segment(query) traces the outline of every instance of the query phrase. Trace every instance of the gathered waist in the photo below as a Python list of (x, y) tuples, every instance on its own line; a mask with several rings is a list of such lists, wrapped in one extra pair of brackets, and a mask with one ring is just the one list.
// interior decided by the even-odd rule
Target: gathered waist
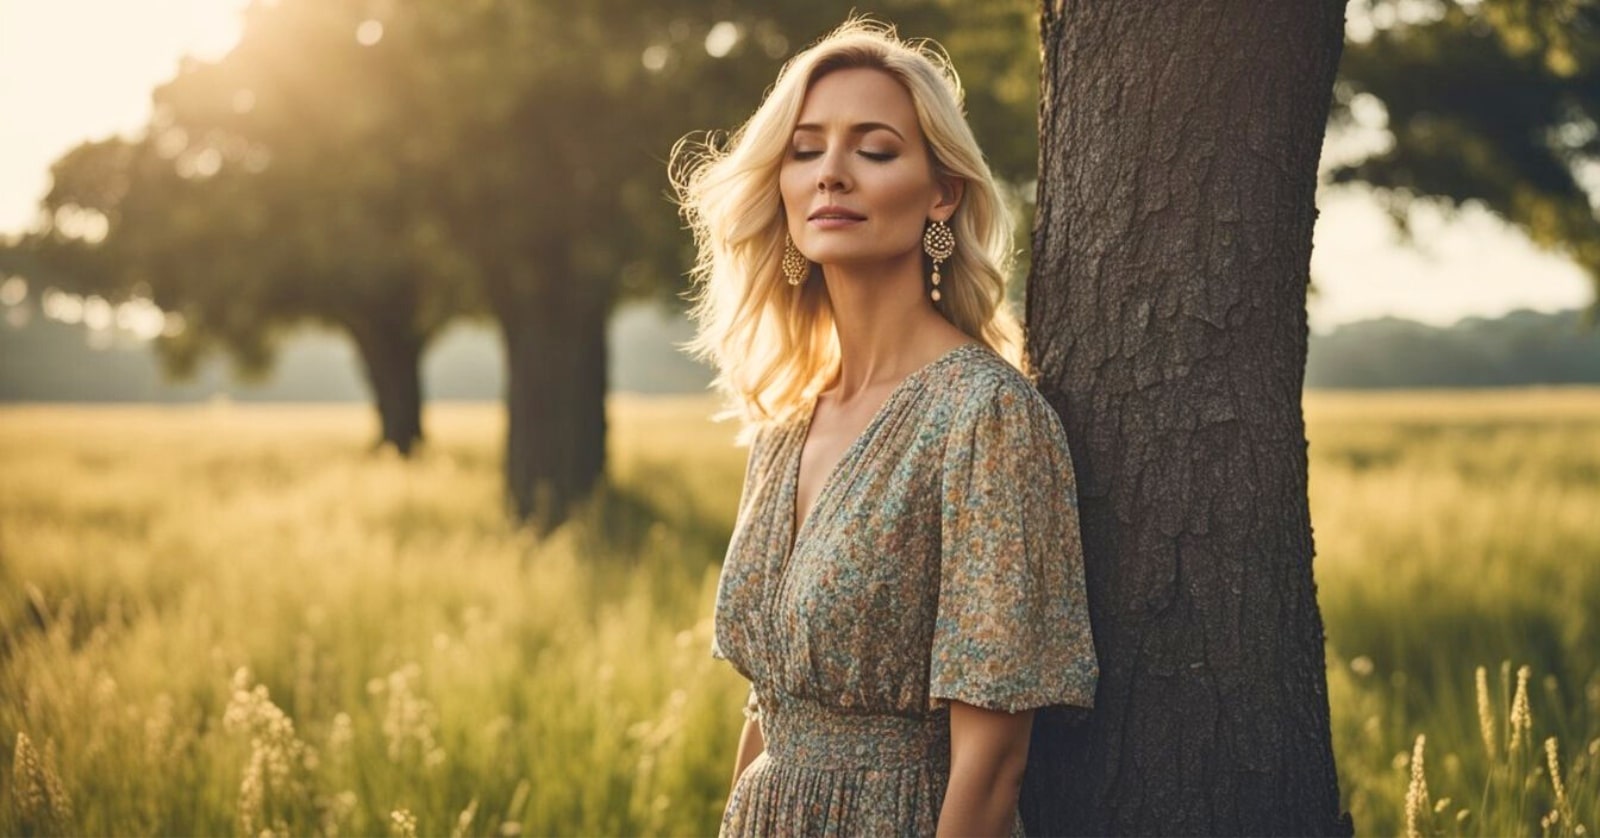
[(767, 753), (773, 761), (822, 768), (889, 768), (927, 765), (948, 760), (949, 747), (948, 717), (942, 713), (916, 718), (895, 715), (852, 713), (806, 700), (786, 696), (770, 704), (764, 701), (761, 708), (761, 727)]

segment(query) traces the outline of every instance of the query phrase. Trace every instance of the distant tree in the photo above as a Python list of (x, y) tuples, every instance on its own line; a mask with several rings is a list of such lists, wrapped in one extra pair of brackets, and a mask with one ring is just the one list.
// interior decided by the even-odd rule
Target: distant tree
[(1333, 169), (1334, 183), (1362, 182), (1380, 191), (1404, 234), (1412, 203), (1424, 199), (1449, 211), (1476, 202), (1523, 231), (1536, 245), (1568, 256), (1591, 276), (1597, 291), (1587, 317), (1592, 326), (1600, 312), (1600, 222), (1593, 207), (1600, 203), (1600, 184), (1591, 171), (1600, 160), (1600, 6), (1586, 0), (1354, 0), (1350, 11), (1355, 25), (1341, 65), (1333, 115), (1335, 127), (1353, 124), (1361, 117), (1387, 128), (1393, 144), (1361, 161)]
[(183, 318), (185, 330), (156, 344), (169, 371), (187, 375), (207, 349), (222, 349), (248, 374), (270, 367), (276, 337), (292, 326), (315, 321), (344, 331), (355, 343), (380, 416), (380, 441), (406, 454), (422, 437), (419, 362), (427, 343), (472, 303), (471, 267), (456, 255), (433, 208), (407, 182), (407, 154), (418, 137), (415, 112), (407, 98), (409, 62), (359, 43), (360, 9), (353, 3), (284, 3), (252, 8), (240, 45), (217, 63), (186, 62), (177, 77), (154, 92), (155, 117), (142, 138), (85, 143), (55, 163), (43, 227), (20, 245), (50, 267), (51, 282), (67, 289), (117, 298), (140, 293)]
[(1322, 625), (1313, 578), (1302, 389), (1307, 337), (1305, 304), (1319, 158), (1343, 33), (1343, 1), (1139, 3), (1081, 0), (1045, 4), (1039, 205), (1026, 321), (1041, 391), (1060, 413), (1073, 449), (1091, 609), (1102, 670), (1095, 707), (1086, 724), (1072, 727), (1054, 713), (1041, 714), (1022, 801), (1030, 831), (1040, 834), (1349, 835), (1353, 825), (1341, 809), (1331, 740)]

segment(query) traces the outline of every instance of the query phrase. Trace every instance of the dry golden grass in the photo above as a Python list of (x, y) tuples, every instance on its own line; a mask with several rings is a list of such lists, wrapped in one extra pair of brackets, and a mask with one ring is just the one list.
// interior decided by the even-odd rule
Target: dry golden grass
[[(745, 689), (737, 674), (708, 656), (711, 600), (744, 466), (730, 427), (707, 424), (708, 399), (615, 398), (611, 401), (610, 486), (575, 521), (542, 544), (507, 527), (499, 511), (500, 411), (492, 405), (430, 405), (428, 443), (412, 463), (367, 452), (372, 418), (359, 406), (7, 407), (0, 412), (0, 732), (14, 758), (0, 761), (0, 834), (220, 834), (271, 829), (299, 834), (704, 834), (716, 830)], [(1600, 743), (1600, 389), (1436, 393), (1311, 393), (1306, 396), (1317, 578), (1329, 636), (1329, 688), (1342, 790), (1361, 834), (1574, 834), (1596, 828)]]

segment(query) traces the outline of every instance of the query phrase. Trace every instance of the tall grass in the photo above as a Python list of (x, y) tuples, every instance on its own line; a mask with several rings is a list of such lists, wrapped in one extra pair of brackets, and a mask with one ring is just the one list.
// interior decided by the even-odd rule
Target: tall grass
[[(705, 834), (714, 832), (728, 781), (745, 684), (708, 654), (713, 587), (738, 495), (744, 459), (728, 427), (706, 424), (704, 400), (612, 399), (610, 485), (575, 520), (542, 544), (504, 525), (499, 488), (500, 411), (490, 406), (430, 406), (426, 449), (411, 463), (365, 452), (370, 420), (359, 407), (5, 408), (0, 414), (0, 733), (13, 758), (0, 761), (0, 834)], [(1342, 792), (1362, 834), (1575, 834), (1596, 828), (1600, 795), (1600, 625), (1600, 391), (1428, 395), (1308, 395), (1317, 581), (1329, 634), (1329, 687)]]
[(1329, 692), (1341, 789), (1361, 834), (1580, 835), (1600, 827), (1600, 516), (1600, 394), (1594, 388), (1440, 393), (1307, 394), (1306, 405), (1311, 464), (1310, 491), (1317, 555), (1315, 569), (1328, 640)]
[[(413, 464), (363, 453), (368, 417), (354, 408), (8, 409), (0, 417), (0, 736), (37, 755), (36, 769), (0, 768), (0, 833), (203, 834), (278, 832), (469, 834), (695, 834), (715, 828), (744, 692), (740, 678), (708, 655), (716, 568), (736, 504), (744, 460), (727, 430), (697, 421), (704, 405), (618, 401), (613, 407), (613, 488), (545, 544), (508, 530), (499, 512), (496, 411), (486, 407), (433, 407), (428, 448)], [(30, 790), (33, 775), (57, 777), (68, 805), (53, 808)]]

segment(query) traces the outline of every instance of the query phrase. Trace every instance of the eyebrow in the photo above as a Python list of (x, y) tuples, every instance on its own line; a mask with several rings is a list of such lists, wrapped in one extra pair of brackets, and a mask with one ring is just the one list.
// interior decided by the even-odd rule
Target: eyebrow
[[(849, 129), (849, 133), (863, 134), (875, 130), (886, 130), (894, 134), (903, 141), (904, 137), (899, 130), (888, 124), (879, 122), (863, 122), (852, 125)], [(799, 132), (803, 131), (820, 133), (824, 131), (823, 126), (813, 123), (803, 123), (795, 126), (794, 131)]]

